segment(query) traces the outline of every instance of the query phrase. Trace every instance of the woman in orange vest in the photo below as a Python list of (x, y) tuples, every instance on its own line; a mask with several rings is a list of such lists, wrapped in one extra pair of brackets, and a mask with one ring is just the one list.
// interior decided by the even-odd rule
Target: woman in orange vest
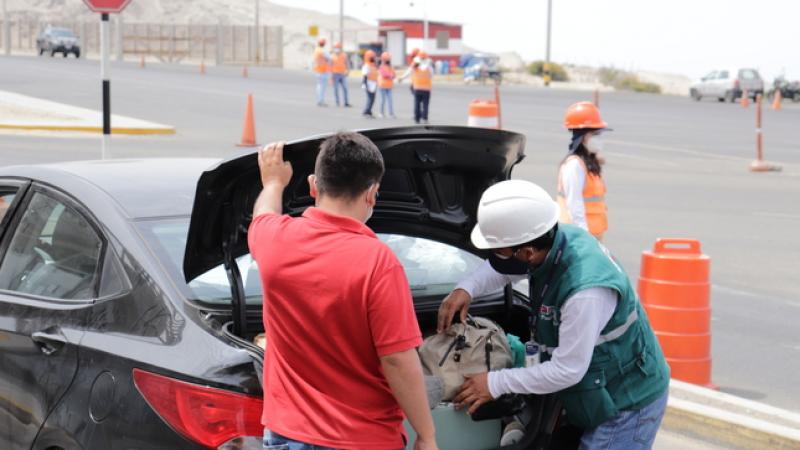
[(378, 85), (378, 69), (375, 63), (376, 53), (372, 50), (367, 50), (364, 54), (364, 64), (362, 67), (363, 80), (362, 85), (367, 95), (367, 102), (362, 115), (367, 118), (373, 118), (372, 109), (374, 103)]
[(333, 77), (333, 83), (336, 105), (340, 107), (340, 100), (339, 91), (341, 87), (343, 93), (344, 107), (350, 107), (348, 96), (347, 77), (349, 69), (347, 54), (342, 51), (342, 45), (339, 41), (333, 44), (333, 53), (331, 57), (331, 65)]
[(318, 45), (314, 52), (312, 64), (314, 70), (317, 74), (317, 106), (328, 106), (325, 102), (325, 92), (329, 79), (330, 71), (329, 56), (325, 50), (326, 39), (322, 38), (318, 40)]
[(396, 73), (391, 64), (391, 55), (387, 52), (383, 52), (381, 55), (381, 64), (379, 68), (378, 86), (381, 96), (380, 117), (384, 117), (384, 108), (386, 103), (388, 102), (388, 110), (391, 118), (396, 118), (393, 108), (392, 90)]
[(418, 55), (414, 59), (413, 70), (411, 75), (412, 79), (412, 85), (414, 96), (414, 117), (415, 123), (428, 123), (428, 115), (433, 73), (431, 65), (426, 52), (420, 51)]
[(565, 116), (565, 127), (573, 133), (568, 154), (562, 162), (559, 170), (557, 199), (561, 209), (560, 222), (565, 223), (573, 223), (585, 229), (601, 241), (608, 226), (605, 198), (606, 188), (601, 175), (601, 165), (605, 162), (600, 154), (604, 148), (600, 134), (608, 129), (595, 105), (589, 102), (580, 102), (569, 106)]

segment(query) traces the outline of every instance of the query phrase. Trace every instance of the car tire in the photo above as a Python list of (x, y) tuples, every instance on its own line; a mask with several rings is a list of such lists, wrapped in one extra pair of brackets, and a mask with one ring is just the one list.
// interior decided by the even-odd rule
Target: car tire
[(40, 57), (41, 56), (43, 55), (45, 51), (43, 47), (41, 48), (40, 48), (38, 53)]
[(718, 100), (720, 102), (725, 102), (726, 100), (727, 99), (723, 97), (719, 97)]
[(725, 101), (726, 100), (730, 102), (730, 103), (734, 103), (736, 101), (736, 97), (733, 91), (726, 91), (725, 96), (721, 101)]
[(80, 57), (80, 51), (75, 51), (74, 54), (76, 59), (79, 59)]
[(55, 50), (50, 50), (50, 56), (53, 57), (55, 56), (56, 52)]
[(70, 52), (67, 52), (66, 50), (62, 52), (63, 57), (66, 58), (68, 57), (69, 53)]
[(690, 96), (693, 100), (698, 101), (700, 101), (702, 97), (696, 89), (691, 89), (690, 92)]

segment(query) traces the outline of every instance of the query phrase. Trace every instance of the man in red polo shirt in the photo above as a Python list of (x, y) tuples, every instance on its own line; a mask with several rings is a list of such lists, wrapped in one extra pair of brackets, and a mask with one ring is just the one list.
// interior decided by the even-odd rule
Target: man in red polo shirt
[(291, 165), (283, 160), (283, 143), (271, 144), (258, 153), (263, 189), (256, 202), (248, 239), (251, 255), (257, 261), (264, 291), (263, 314), (267, 342), (264, 366), (264, 407), (262, 422), (265, 427), (264, 448), (297, 450), (326, 449), (399, 449), (406, 446), (402, 422), (405, 415), (419, 436), (414, 447), (421, 450), (436, 449), (434, 426), (428, 405), (422, 370), (415, 348), (422, 342), (404, 269), (392, 251), (365, 225), (375, 205), (379, 183), (385, 170), (381, 153), (371, 141), (358, 133), (338, 133), (322, 142), (313, 173), (308, 180), (316, 204), (297, 219), (282, 214), (282, 194), (292, 175)]

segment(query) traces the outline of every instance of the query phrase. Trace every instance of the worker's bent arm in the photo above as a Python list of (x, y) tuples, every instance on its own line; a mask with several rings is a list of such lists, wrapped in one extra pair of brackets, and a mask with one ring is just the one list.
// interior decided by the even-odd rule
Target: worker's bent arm
[(431, 442), (435, 441), (435, 429), (427, 398), (426, 387), (424, 381), (422, 369), (418, 354), (414, 348), (408, 350), (387, 355), (380, 358), (383, 371), (395, 398), (408, 419), (411, 425), (421, 440)]
[(253, 216), (254, 218), (264, 214), (282, 214), (282, 196), (284, 188), (281, 186), (271, 185), (264, 187), (256, 200), (254, 207)]

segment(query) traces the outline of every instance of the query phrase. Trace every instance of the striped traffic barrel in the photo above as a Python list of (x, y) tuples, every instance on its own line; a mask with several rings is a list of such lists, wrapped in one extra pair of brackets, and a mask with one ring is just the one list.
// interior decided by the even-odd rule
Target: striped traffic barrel
[(468, 126), (475, 127), (492, 128), (499, 129), (498, 106), (496, 102), (492, 100), (474, 100), (469, 104), (468, 117)]

